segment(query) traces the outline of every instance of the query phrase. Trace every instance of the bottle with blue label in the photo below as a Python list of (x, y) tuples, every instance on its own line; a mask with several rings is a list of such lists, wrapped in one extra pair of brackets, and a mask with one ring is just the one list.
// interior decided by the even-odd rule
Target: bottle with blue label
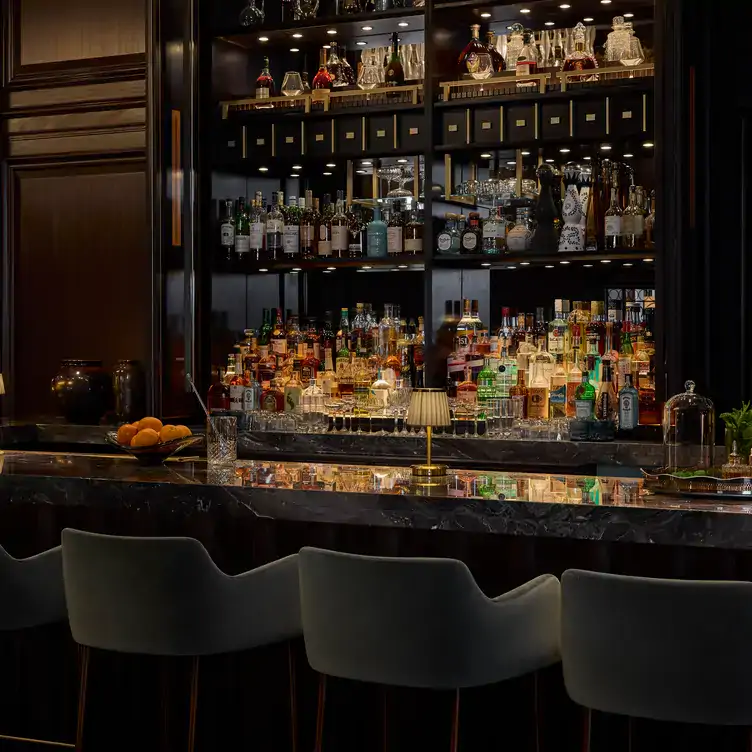
[(620, 391), (618, 397), (618, 408), (619, 428), (622, 430), (634, 430), (639, 424), (639, 394), (637, 389), (633, 386), (631, 374), (625, 374), (625, 384)]
[(373, 219), (368, 223), (367, 230), (367, 256), (373, 258), (386, 258), (388, 254), (387, 251), (387, 225), (381, 218), (381, 210), (377, 205), (373, 210)]

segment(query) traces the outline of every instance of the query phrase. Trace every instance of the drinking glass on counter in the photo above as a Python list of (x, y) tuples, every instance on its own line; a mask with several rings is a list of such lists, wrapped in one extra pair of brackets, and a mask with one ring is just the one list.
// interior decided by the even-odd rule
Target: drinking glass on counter
[(207, 464), (228, 465), (237, 461), (237, 418), (233, 416), (219, 415), (221, 416), (209, 416), (207, 423)]

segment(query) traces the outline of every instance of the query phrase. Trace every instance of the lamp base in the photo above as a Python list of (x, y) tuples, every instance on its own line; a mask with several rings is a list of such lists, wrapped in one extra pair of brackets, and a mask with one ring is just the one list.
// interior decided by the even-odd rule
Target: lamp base
[(411, 481), (416, 485), (427, 486), (434, 486), (445, 485), (447, 482), (447, 466), (442, 464), (421, 464), (421, 465), (411, 465), (412, 475)]

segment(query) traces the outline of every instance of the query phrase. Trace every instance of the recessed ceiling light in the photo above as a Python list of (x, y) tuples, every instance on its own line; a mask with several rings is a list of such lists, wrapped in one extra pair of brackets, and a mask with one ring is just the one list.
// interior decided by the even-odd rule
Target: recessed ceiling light
[(355, 173), (360, 174), (367, 174), (367, 171), (362, 169), (360, 169), (355, 171), (357, 172)]
[(336, 164), (334, 163), (328, 163), (327, 162), (326, 167), (331, 168), (335, 168), (336, 166)]
[(561, 4), (558, 6), (562, 9), (568, 9), (572, 6), (568, 4)]
[(491, 263), (485, 262), (480, 264), (482, 265), (480, 266), (485, 267), (490, 267), (491, 265)]
[(355, 45), (361, 46), (365, 46), (367, 43), (364, 41), (359, 41), (355, 43), (357, 44)]
[(292, 168), (294, 170), (301, 170), (302, 168), (302, 166), (298, 165), (293, 165)]
[(481, 153), (480, 156), (481, 158), (486, 159), (490, 159), (492, 158), (492, 154), (488, 153)]
[(592, 159), (592, 157), (590, 156), (586, 156), (582, 158), (587, 161), (588, 161)]
[(592, 17), (587, 17), (583, 19), (584, 22), (589, 23), (594, 21), (594, 18)]
[(566, 148), (562, 148), (558, 151), (560, 151), (560, 153), (569, 153), (570, 151), (570, 149)]
[(259, 272), (265, 273), (263, 272), (268, 272), (268, 269), (266, 268), (261, 268), (260, 267)]
[(363, 26), (362, 29), (362, 31), (370, 31), (374, 28), (371, 26)]
[(654, 143), (649, 141), (647, 142), (645, 142), (641, 145), (645, 148), (652, 148), (654, 145)]
[(520, 262), (521, 267), (522, 266), (525, 266), (530, 265), (530, 262)]
[(634, 265), (631, 263), (624, 263), (623, 266), (626, 267), (630, 267)]
[(299, 48), (291, 48), (290, 51), (292, 53), (296, 53), (300, 51)]
[(510, 30), (513, 28), (510, 26), (505, 27), (508, 29), (506, 30)]
[(554, 265), (545, 265), (545, 268), (550, 269), (550, 268), (554, 268)]
[(505, 164), (510, 165), (516, 165), (516, 161), (512, 160), (510, 160)]
[(322, 273), (331, 273), (332, 270), (331, 269), (327, 269)]
[(603, 259), (602, 258), (601, 263), (606, 264), (611, 263), (611, 260), (609, 259)]
[(520, 9), (520, 13), (523, 14), (528, 14), (531, 12), (530, 9), (524, 8), (522, 9)]
[(298, 178), (301, 177), (297, 174), (292, 174), (291, 173), (290, 178)]
[(337, 33), (338, 32), (334, 29), (328, 29), (327, 32), (328, 35), (336, 35)]
[(630, 18), (634, 17), (634, 13), (625, 13), (622, 15), (626, 18)]
[(327, 267), (328, 272), (329, 271), (332, 271), (336, 269), (336, 267)]
[(571, 263), (568, 261), (560, 261), (559, 263), (562, 265), (567, 265)]
[(398, 265), (399, 270), (400, 269), (404, 269), (408, 268), (408, 266), (404, 264), (402, 265)]
[(322, 46), (324, 50), (325, 49), (331, 49), (331, 45), (327, 44)]
[(592, 268), (593, 266), (593, 264), (583, 264), (583, 267), (586, 268)]
[(544, 25), (549, 26), (554, 26), (555, 24), (555, 23), (551, 21), (546, 21)]
[(362, 163), (361, 164), (365, 166), (372, 166), (372, 162), (370, 161), (362, 161)]
[(646, 262), (653, 262), (653, 259), (651, 258), (644, 258), (643, 261)]
[(326, 171), (322, 173), (324, 174), (322, 175), (327, 176), (331, 176), (333, 173), (329, 171)]
[(554, 161), (554, 159), (545, 159), (545, 162), (548, 163), (553, 163)]
[(601, 148), (601, 150), (606, 151), (611, 150), (612, 147), (609, 145), (603, 145), (599, 148)]
[(298, 272), (302, 271), (302, 269), (298, 267), (296, 267), (292, 269), (292, 271), (297, 272)]
[(398, 27), (407, 27), (409, 26), (408, 22), (400, 22), (399, 24), (398, 22)]
[(528, 151), (521, 151), (521, 155), (524, 156), (529, 156), (530, 154), (530, 152)]
[(625, 158), (632, 158), (634, 155), (631, 153), (626, 153), (622, 156)]
[(480, 14), (481, 16), (481, 18), (490, 18), (492, 14), (488, 12), (484, 12)]
[(304, 36), (300, 33), (294, 33), (292, 36), (293, 38), (298, 39), (302, 38)]
[(262, 172), (267, 172), (268, 170), (268, 168), (266, 167), (259, 167), (259, 171)]
[(601, 4), (608, 5), (606, 4), (611, 4), (612, 0), (600, 0)]
[(269, 41), (269, 38), (265, 36), (263, 36), (258, 38), (258, 41), (263, 43)]
[(516, 266), (510, 266), (506, 267), (508, 270), (512, 270), (516, 269)]
[(407, 159), (401, 158), (402, 159), (397, 159), (397, 163), (404, 164), (405, 164), (409, 161)]
[(361, 267), (365, 270), (369, 270), (373, 268), (370, 266), (365, 266)]

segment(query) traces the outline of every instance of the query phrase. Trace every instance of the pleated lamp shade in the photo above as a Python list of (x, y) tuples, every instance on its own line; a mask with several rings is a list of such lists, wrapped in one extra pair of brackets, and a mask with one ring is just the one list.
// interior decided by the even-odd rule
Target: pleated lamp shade
[(407, 416), (407, 425), (415, 427), (442, 427), (451, 426), (451, 421), (447, 393), (442, 389), (426, 389), (413, 389)]

